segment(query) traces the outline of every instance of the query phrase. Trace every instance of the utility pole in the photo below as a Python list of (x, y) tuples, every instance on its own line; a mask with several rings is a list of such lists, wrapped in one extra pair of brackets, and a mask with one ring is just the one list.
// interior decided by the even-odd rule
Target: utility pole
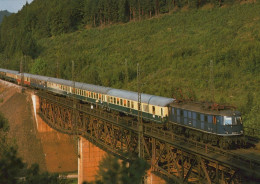
[(125, 59), (125, 84), (129, 83), (128, 82), (128, 66), (127, 59)]
[(24, 81), (24, 77), (23, 64), (23, 58), (22, 56), (20, 63), (20, 70), (21, 82), (21, 86), (22, 90), (21, 91), (23, 92)]
[(72, 77), (73, 87), (72, 92), (73, 104), (72, 119), (72, 126), (75, 126), (72, 128), (76, 130), (76, 135), (77, 133), (77, 128), (76, 124), (77, 126), (76, 117), (76, 97), (75, 82), (75, 70), (74, 72), (75, 64), (73, 60), (72, 61)]
[(214, 83), (214, 65), (213, 60), (210, 60), (210, 85), (211, 91), (210, 89), (211, 93), (211, 99), (213, 103), (214, 101), (214, 93), (215, 89), (213, 88), (215, 88)]
[(139, 131), (138, 136), (138, 149), (139, 153), (138, 154), (139, 158), (143, 158), (143, 128), (142, 115), (141, 98), (141, 91), (140, 76), (140, 72), (139, 63), (137, 63), (137, 80), (138, 96), (138, 133)]
[(78, 144), (76, 152), (78, 156), (79, 159), (80, 157), (80, 152), (79, 148), (80, 140), (78, 132), (78, 126), (76, 118), (76, 99), (75, 82), (75, 64), (73, 60), (72, 61), (72, 79), (73, 85), (72, 94), (73, 102), (72, 119), (72, 125), (76, 135), (75, 134), (75, 139), (76, 139)]
[(57, 58), (56, 66), (56, 70), (57, 74), (56, 72), (56, 78), (59, 78), (60, 76), (59, 64), (59, 60)]
[[(142, 90), (141, 89), (142, 84), (141, 86), (140, 71), (140, 67), (138, 62), (137, 65), (137, 80), (138, 96), (138, 152), (138, 157), (143, 159), (144, 157), (144, 153), (143, 136), (143, 129), (142, 112), (141, 95)], [(145, 179), (144, 180), (144, 176), (139, 184), (143, 184)]]

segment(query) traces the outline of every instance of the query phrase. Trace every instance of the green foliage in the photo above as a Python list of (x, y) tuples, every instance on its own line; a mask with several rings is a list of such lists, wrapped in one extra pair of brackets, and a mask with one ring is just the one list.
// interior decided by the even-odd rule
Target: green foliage
[[(259, 98), (260, 68), (260, 6), (259, 1), (242, 5), (238, 4), (220, 8), (219, 5), (229, 1), (210, 0), (196, 1), (183, 1), (177, 0), (171, 1), (147, 0), (141, 1), (118, 1), (112, 5), (105, 0), (94, 1), (90, 0), (84, 0), (79, 8), (78, 14), (73, 12), (62, 15), (62, 9), (65, 4), (71, 5), (71, 1), (47, 1), (35, 1), (27, 8), (28, 20), (36, 16), (36, 24), (28, 21), (22, 30), (31, 30), (32, 38), (37, 39), (37, 47), (40, 51), (27, 67), (31, 73), (56, 77), (58, 73), (60, 78), (71, 80), (71, 61), (75, 60), (76, 81), (136, 91), (136, 64), (140, 63), (141, 69), (142, 91), (146, 93), (170, 97), (189, 98), (196, 99), (200, 101), (211, 101), (214, 92), (214, 101), (218, 103), (226, 103), (238, 107), (246, 117), (250, 110), (247, 105), (249, 92), (253, 97), (252, 108)], [(20, 40), (13, 35), (20, 35), (19, 30), (21, 26), (17, 18), (26, 15), (25, 8), (17, 15), (12, 15), (5, 19), (1, 28), (1, 44), (4, 52), (0, 53), (1, 61), (1, 66), (18, 70), (21, 54), (10, 54), (18, 51)], [(178, 11), (179, 8), (194, 6), (201, 7), (208, 3), (214, 4), (215, 8), (192, 9), (188, 11)], [(214, 62), (213, 81), (210, 81), (210, 59)], [(166, 15), (150, 19), (142, 20), (161, 12), (170, 12)], [(123, 21), (124, 17), (131, 22), (124, 24), (118, 24), (105, 27), (104, 25)], [(102, 25), (102, 27), (83, 29), (87, 25)], [(132, 21), (139, 20), (139, 2), (142, 7), (141, 21)], [(81, 21), (71, 26), (71, 17)], [(58, 22), (52, 24), (58, 12)], [(214, 90), (210, 89), (213, 82)], [(245, 126), (248, 119), (244, 118)], [(122, 6), (126, 4), (129, 9)], [(112, 9), (118, 11), (113, 13)], [(127, 66), (124, 64), (127, 59)], [(77, 3), (72, 7), (77, 7)]]
[(116, 184), (114, 183), (121, 184), (127, 184), (140, 183), (145, 174), (146, 170), (149, 168), (147, 162), (142, 159), (137, 158), (137, 159), (131, 162), (128, 162), (124, 161), (120, 162), (119, 159), (116, 158), (112, 156), (106, 156), (101, 162), (99, 167), (99, 171), (97, 177), (96, 184)]
[(5, 17), (11, 15), (11, 13), (6, 10), (2, 11), (0, 11), (0, 25), (1, 23), (4, 18)]
[(14, 184), (18, 183), (19, 172), (20, 172), (24, 165), (23, 164), (21, 159), (17, 157), (17, 150), (13, 147), (11, 147), (7, 149), (5, 148), (0, 154), (0, 179), (1, 183), (10, 184)]
[(21, 158), (17, 156), (17, 147), (7, 138), (6, 134), (9, 129), (8, 121), (5, 118), (1, 113), (0, 116), (0, 183), (3, 184), (44, 184), (48, 183), (49, 184), (63, 184), (70, 183), (70, 181), (63, 181), (58, 178), (58, 174), (40, 173), (39, 166), (36, 164), (31, 165), (28, 169), (25, 163), (24, 164)]
[(0, 115), (0, 131), (8, 132), (7, 131), (9, 130), (9, 126), (8, 121), (2, 114), (1, 112)]
[(38, 164), (34, 164), (27, 170), (24, 184), (56, 184), (60, 183), (58, 179), (58, 174), (50, 174), (46, 172), (40, 174), (39, 169), (39, 168)]

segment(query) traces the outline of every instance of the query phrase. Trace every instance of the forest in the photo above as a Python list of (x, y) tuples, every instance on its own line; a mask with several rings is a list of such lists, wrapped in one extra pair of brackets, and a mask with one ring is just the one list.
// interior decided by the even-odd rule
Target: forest
[(6, 10), (4, 11), (0, 11), (0, 25), (2, 21), (5, 16), (8, 16), (12, 14)]
[(217, 103), (235, 106), (242, 112), (244, 122), (246, 126), (259, 129), (260, 101), (260, 0), (144, 0), (65, 0), (61, 1), (55, 0), (35, 0), (30, 4), (26, 4), (21, 11), (4, 18), (0, 28), (0, 67), (18, 70), (23, 59), (25, 72), (67, 79), (72, 80), (71, 67), (72, 59), (75, 63), (76, 81), (136, 91), (136, 64), (140, 63), (141, 69), (142, 91), (146, 93), (163, 96), (200, 101), (213, 101)]

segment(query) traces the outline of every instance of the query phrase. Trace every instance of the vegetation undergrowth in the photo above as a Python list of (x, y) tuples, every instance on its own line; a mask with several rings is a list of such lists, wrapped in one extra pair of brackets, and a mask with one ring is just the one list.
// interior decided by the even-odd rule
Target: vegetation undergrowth
[[(140, 62), (141, 70), (142, 91), (146, 93), (163, 96), (181, 98), (190, 98), (200, 101), (214, 101), (218, 103), (237, 106), (238, 110), (242, 111), (245, 125), (259, 128), (260, 84), (260, 4), (258, 0), (254, 3), (240, 4), (223, 7), (209, 7), (186, 11), (182, 8), (150, 19), (139, 21), (87, 29), (83, 28), (75, 32), (38, 40), (37, 44), (40, 49), (38, 56), (33, 59), (29, 57), (26, 58), (25, 71), (32, 73), (50, 76), (56, 76), (66, 79), (71, 79), (71, 61), (75, 61), (76, 80), (83, 82), (136, 91), (136, 65)], [(17, 54), (12, 57), (12, 63), (2, 63), (2, 67), (6, 66), (18, 70), (21, 56)], [(2, 60), (5, 61), (4, 55)]]

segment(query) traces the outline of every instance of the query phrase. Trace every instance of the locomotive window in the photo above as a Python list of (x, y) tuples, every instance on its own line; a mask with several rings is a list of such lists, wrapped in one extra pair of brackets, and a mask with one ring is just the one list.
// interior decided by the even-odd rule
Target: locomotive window
[(238, 124), (242, 124), (241, 117), (236, 117), (236, 123)]
[(183, 116), (185, 117), (189, 117), (186, 115), (188, 114), (186, 110), (183, 111)]
[(189, 110), (188, 113), (188, 118), (192, 119), (190, 118), (192, 118), (192, 114)]
[(177, 115), (180, 116), (180, 109), (177, 109)]
[(224, 125), (232, 125), (232, 119), (233, 118), (229, 117), (224, 116)]
[(197, 117), (197, 113), (193, 112), (192, 113), (192, 117), (195, 121)]
[(213, 123), (216, 124), (216, 116), (213, 116)]
[(208, 123), (213, 123), (213, 118), (210, 114), (208, 117)]

